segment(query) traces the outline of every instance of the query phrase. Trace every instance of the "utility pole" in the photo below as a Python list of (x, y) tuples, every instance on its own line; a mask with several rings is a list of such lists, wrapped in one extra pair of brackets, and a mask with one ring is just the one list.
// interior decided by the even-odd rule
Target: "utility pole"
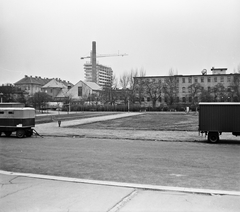
[(3, 93), (0, 93), (1, 100), (1, 104), (3, 102), (3, 98), (1, 97), (3, 97)]

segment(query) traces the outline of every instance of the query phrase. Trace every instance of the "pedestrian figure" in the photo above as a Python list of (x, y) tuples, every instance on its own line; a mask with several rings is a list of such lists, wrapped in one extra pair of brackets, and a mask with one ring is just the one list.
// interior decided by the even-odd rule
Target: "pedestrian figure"
[(61, 120), (58, 120), (58, 124), (60, 128), (61, 122)]

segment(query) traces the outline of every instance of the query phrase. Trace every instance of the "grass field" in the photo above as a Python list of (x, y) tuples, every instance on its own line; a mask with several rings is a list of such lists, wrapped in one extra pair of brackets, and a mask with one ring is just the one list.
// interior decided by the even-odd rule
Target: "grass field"
[(84, 125), (73, 126), (79, 128), (99, 129), (130, 130), (158, 130), (181, 131), (198, 131), (198, 114), (192, 113), (188, 114), (182, 113), (167, 113), (169, 112), (163, 113), (151, 112), (149, 113), (144, 113), (141, 115), (130, 117), (112, 120), (102, 122), (98, 122)]

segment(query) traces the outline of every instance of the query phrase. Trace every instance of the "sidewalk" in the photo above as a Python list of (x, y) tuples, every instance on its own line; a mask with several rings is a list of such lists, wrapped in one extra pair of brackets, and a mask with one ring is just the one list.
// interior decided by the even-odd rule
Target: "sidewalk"
[(0, 197), (0, 206), (2, 212), (27, 212), (25, 211), (37, 212), (41, 211), (46, 212), (55, 212), (66, 211), (70, 212), (77, 211), (83, 212), (87, 211), (98, 212), (143, 212), (162, 211), (166, 212), (173, 211), (197, 211), (212, 212), (239, 211), (240, 207), (240, 192), (232, 192), (197, 189), (180, 188), (156, 186), (99, 181), (60, 177), (30, 174), (14, 173), (4, 171), (0, 171), (1, 188)]

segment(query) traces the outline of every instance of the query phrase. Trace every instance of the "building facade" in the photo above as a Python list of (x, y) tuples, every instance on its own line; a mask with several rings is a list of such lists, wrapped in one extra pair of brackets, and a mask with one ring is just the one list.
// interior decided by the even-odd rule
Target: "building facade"
[(102, 88), (100, 86), (93, 82), (85, 82), (80, 80), (80, 81), (73, 86), (67, 93), (68, 96), (72, 99), (76, 101), (80, 100), (85, 99), (85, 100), (89, 98), (89, 97), (94, 95), (99, 96), (99, 94), (102, 90)]
[[(188, 106), (196, 104), (200, 101), (237, 101), (238, 97), (235, 97), (240, 94), (239, 84), (236, 84), (236, 78), (240, 78), (240, 74), (226, 74), (226, 69), (219, 69), (211, 68), (212, 74), (208, 74), (204, 72), (200, 75), (185, 75), (163, 76), (159, 76), (137, 77), (134, 78), (134, 90), (135, 96), (138, 101), (142, 106), (147, 107), (151, 107), (168, 106), (179, 105)], [(235, 85), (235, 91), (233, 90)]]
[(62, 80), (57, 78), (55, 80), (54, 78), (46, 84), (41, 88), (41, 92), (42, 91), (46, 93), (52, 97), (54, 100), (58, 95), (58, 94), (62, 92), (62, 91), (66, 93), (66, 92), (74, 85), (69, 82), (63, 81)]
[(112, 68), (103, 65), (97, 64), (96, 65), (96, 73), (95, 71), (96, 77), (93, 76), (93, 72), (92, 63), (88, 62), (87, 61), (84, 65), (85, 79), (85, 81), (90, 82), (94, 82), (100, 86), (102, 87), (106, 86), (110, 86), (112, 82), (112, 78), (113, 74)]
[(74, 85), (68, 81), (62, 80), (59, 78), (43, 78), (39, 76), (35, 76), (35, 77), (25, 75), (25, 77), (18, 81), (19, 82), (14, 83), (14, 85), (27, 93), (29, 97), (32, 97), (35, 93), (39, 92), (43, 92), (47, 93), (54, 98), (55, 97), (56, 97), (61, 90), (66, 89), (66, 90), (71, 88)]
[(51, 80), (51, 79), (39, 77), (37, 76), (34, 77), (25, 75), (26, 76), (17, 82), (13, 84), (16, 85), (14, 86), (21, 88), (21, 90), (25, 91), (27, 92), (29, 96), (33, 96), (36, 92), (40, 92), (42, 87)]

